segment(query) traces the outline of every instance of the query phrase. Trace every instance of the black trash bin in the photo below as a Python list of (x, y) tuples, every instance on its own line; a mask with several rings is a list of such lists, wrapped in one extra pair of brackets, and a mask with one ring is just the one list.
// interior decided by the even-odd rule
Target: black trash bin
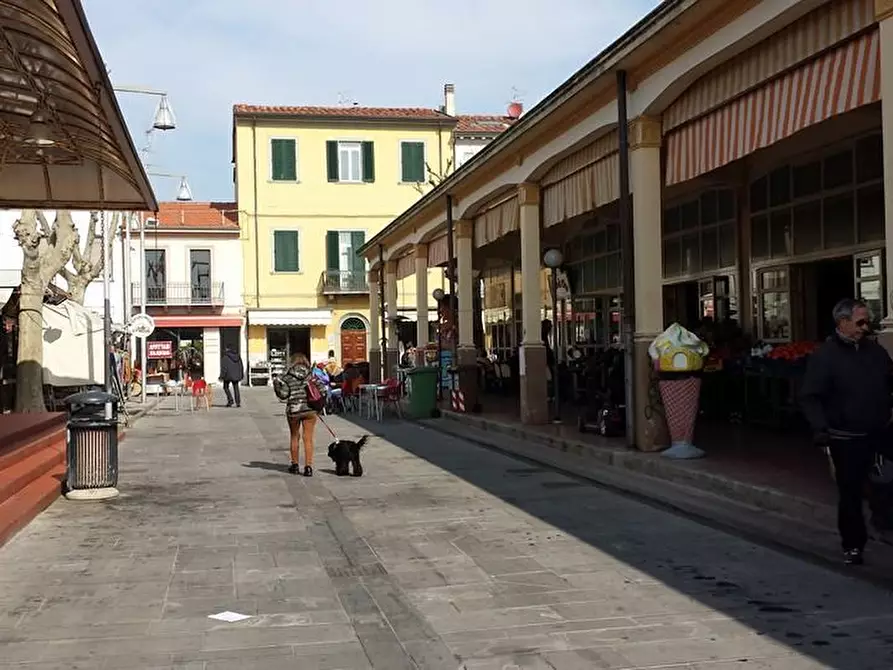
[(67, 451), (67, 497), (100, 499), (117, 495), (118, 463), (118, 397), (100, 390), (92, 390), (68, 396), (64, 402), (69, 408)]

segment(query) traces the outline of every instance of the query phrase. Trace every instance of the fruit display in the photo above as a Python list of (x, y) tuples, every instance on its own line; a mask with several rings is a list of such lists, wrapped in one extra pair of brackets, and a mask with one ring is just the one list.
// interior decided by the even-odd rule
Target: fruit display
[(779, 345), (774, 347), (765, 356), (772, 360), (788, 361), (790, 362), (801, 361), (818, 349), (820, 343), (809, 341), (800, 341)]

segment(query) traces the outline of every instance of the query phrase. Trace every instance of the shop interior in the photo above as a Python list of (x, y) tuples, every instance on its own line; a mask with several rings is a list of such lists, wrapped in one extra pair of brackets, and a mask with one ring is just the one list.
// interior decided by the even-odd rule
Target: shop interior
[(292, 356), (297, 353), (304, 353), (309, 359), (311, 352), (311, 328), (307, 325), (297, 327), (267, 328), (267, 359), (270, 365), (270, 374), (275, 377), (284, 373)]

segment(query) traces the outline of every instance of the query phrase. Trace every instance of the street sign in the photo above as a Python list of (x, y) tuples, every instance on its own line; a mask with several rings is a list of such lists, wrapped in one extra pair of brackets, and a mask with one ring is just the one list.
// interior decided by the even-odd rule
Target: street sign
[(146, 355), (147, 359), (169, 359), (173, 357), (173, 341), (152, 341), (147, 343), (147, 351)]
[(147, 314), (141, 313), (133, 316), (128, 325), (129, 332), (135, 336), (141, 338), (147, 338), (155, 331), (155, 323), (153, 318)]

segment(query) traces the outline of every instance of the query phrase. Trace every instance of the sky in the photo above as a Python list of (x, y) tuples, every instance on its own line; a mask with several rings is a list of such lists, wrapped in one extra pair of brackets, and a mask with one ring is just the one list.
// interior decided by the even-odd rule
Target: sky
[[(337, 0), (81, 0), (114, 85), (167, 91), (177, 120), (177, 130), (154, 133), (148, 159), (149, 171), (187, 175), (195, 200), (232, 200), (232, 105), (236, 103), (334, 106), (346, 100), (364, 106), (439, 107), (444, 83), (455, 83), (457, 113), (502, 113), (514, 96), (530, 109), (655, 6), (656, 0)], [(145, 146), (158, 98), (119, 92), (118, 97), (137, 149)], [(174, 200), (179, 182), (175, 178), (152, 177), (158, 200)]]

